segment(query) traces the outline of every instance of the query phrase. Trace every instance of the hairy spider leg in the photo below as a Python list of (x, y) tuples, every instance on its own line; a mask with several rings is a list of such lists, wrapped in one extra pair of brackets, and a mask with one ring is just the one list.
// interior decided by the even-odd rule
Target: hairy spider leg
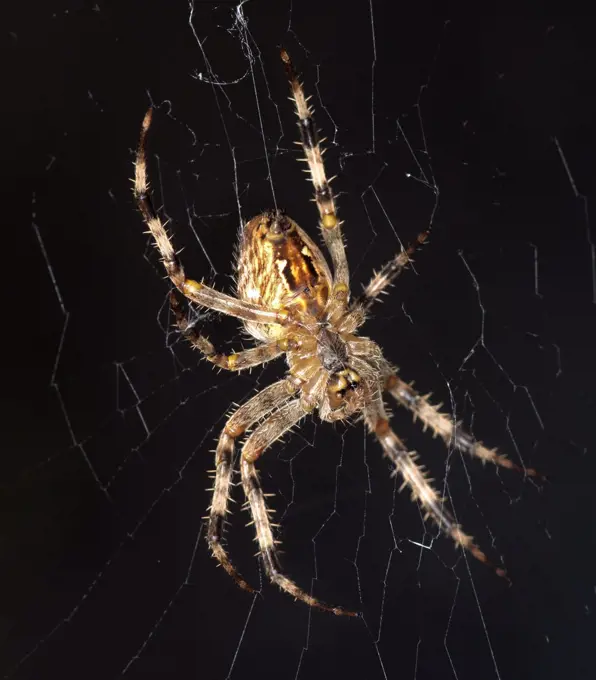
[(412, 261), (412, 254), (427, 242), (430, 233), (430, 229), (419, 233), (414, 242), (403, 248), (377, 272), (374, 272), (370, 281), (364, 289), (361, 295), (352, 303), (351, 308), (361, 307), (364, 312), (368, 312), (377, 298), (382, 294), (388, 292), (388, 288), (392, 285), (402, 272)]
[(168, 276), (179, 291), (186, 297), (195, 303), (222, 313), (245, 320), (259, 323), (287, 325), (290, 321), (290, 316), (287, 310), (269, 310), (256, 304), (244, 301), (216, 290), (202, 283), (186, 277), (183, 267), (162, 222), (154, 208), (150, 194), (147, 176), (146, 139), (151, 124), (153, 111), (150, 107), (143, 120), (140, 138), (135, 161), (134, 194), (138, 207), (159, 251)]
[(473, 457), (478, 458), (484, 463), (489, 462), (501, 467), (513, 470), (532, 477), (542, 478), (541, 474), (534, 469), (520, 466), (511, 461), (506, 455), (498, 453), (496, 449), (490, 449), (481, 442), (477, 441), (448, 416), (440, 411), (442, 404), (434, 405), (429, 402), (428, 395), (422, 396), (409, 384), (400, 379), (394, 372), (386, 377), (385, 388), (396, 400), (401, 405), (408, 409), (413, 414), (415, 422), (418, 418), (423, 424), (424, 430), (430, 428), (434, 436), (440, 436), (447, 446), (453, 446), (457, 449)]
[(209, 507), (207, 541), (215, 558), (240, 587), (250, 592), (255, 590), (239, 573), (230, 560), (222, 542), (224, 533), (232, 483), (235, 443), (236, 439), (242, 436), (251, 425), (260, 420), (289, 399), (296, 389), (290, 381), (284, 379), (273, 384), (258, 393), (234, 412), (228, 420), (219, 437), (215, 453), (215, 474), (211, 506)]
[(181, 304), (173, 290), (170, 294), (170, 306), (175, 317), (176, 324), (184, 338), (194, 347), (200, 351), (205, 359), (220, 368), (231, 371), (239, 371), (261, 365), (282, 355), (285, 351), (277, 340), (259, 345), (255, 347), (228, 354), (218, 353), (208, 338), (198, 333), (192, 324), (190, 324)]
[(345, 305), (349, 297), (349, 271), (340, 222), (338, 218), (333, 194), (325, 172), (323, 154), (313, 116), (313, 109), (309, 105), (302, 86), (294, 69), (289, 54), (283, 48), (280, 53), (290, 85), (298, 119), (302, 147), (304, 151), (314, 189), (314, 197), (320, 216), (320, 226), (324, 240), (331, 256), (334, 272), (334, 296)]
[(357, 616), (357, 613), (326, 604), (303, 590), (283, 573), (278, 556), (271, 522), (255, 464), (264, 451), (302, 419), (306, 414), (304, 408), (299, 399), (294, 399), (277, 409), (260, 425), (254, 431), (246, 441), (243, 447), (240, 464), (243, 488), (248, 501), (255, 529), (261, 559), (268, 578), (282, 590), (308, 605), (338, 615)]
[(395, 467), (395, 472), (400, 475), (403, 481), (400, 491), (406, 486), (410, 488), (412, 500), (417, 501), (420, 505), (424, 512), (424, 519), (432, 518), (442, 532), (450, 536), (457, 545), (470, 552), (476, 559), (493, 568), (498, 575), (507, 578), (505, 570), (492, 564), (484, 553), (474, 541), (473, 537), (464, 533), (461, 527), (450, 513), (444, 507), (445, 499), (441, 497), (431, 484), (433, 480), (428, 477), (424, 468), (416, 463), (418, 456), (413, 452), (408, 450), (405, 445), (390, 427), (388, 417), (381, 397), (376, 397), (370, 406), (365, 409), (364, 416), (366, 424), (370, 432), (374, 434), (381, 445), (385, 454), (391, 461)]

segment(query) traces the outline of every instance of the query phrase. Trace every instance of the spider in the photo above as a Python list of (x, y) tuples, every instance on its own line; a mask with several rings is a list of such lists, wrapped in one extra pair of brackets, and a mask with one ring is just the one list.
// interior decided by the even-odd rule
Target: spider
[[(490, 566), (488, 558), (445, 507), (422, 466), (391, 427), (383, 396), (387, 393), (446, 444), (481, 460), (536, 476), (536, 470), (521, 468), (505, 456), (475, 440), (447, 415), (403, 380), (374, 341), (356, 334), (374, 302), (412, 261), (411, 256), (427, 239), (428, 231), (421, 233), (410, 247), (403, 248), (374, 275), (359, 297), (350, 303), (349, 269), (335, 202), (326, 174), (312, 110), (286, 50), (280, 50), (292, 93), (302, 146), (312, 182), (322, 236), (333, 266), (331, 271), (319, 247), (297, 223), (278, 209), (265, 212), (249, 220), (241, 229), (237, 263), (237, 296), (228, 295), (188, 277), (151, 199), (147, 177), (146, 140), (153, 116), (151, 107), (144, 117), (135, 163), (134, 193), (139, 209), (159, 251), (165, 270), (177, 290), (193, 303), (242, 320), (247, 331), (257, 340), (257, 346), (227, 355), (217, 352), (212, 343), (189, 323), (174, 290), (170, 295), (171, 308), (181, 333), (209, 362), (229, 371), (241, 371), (285, 355), (288, 367), (287, 376), (260, 391), (231, 415), (217, 441), (212, 501), (208, 517), (207, 541), (216, 560), (243, 590), (255, 592), (230, 561), (223, 540), (233, 475), (236, 442), (251, 429), (243, 444), (239, 462), (243, 490), (251, 513), (264, 571), (272, 583), (307, 605), (339, 615), (357, 615), (341, 607), (328, 605), (303, 590), (282, 571), (268, 509), (256, 466), (263, 452), (315, 409), (321, 420), (335, 423), (360, 413), (369, 432), (376, 438), (386, 456), (421, 509), (459, 546)], [(494, 567), (499, 575), (505, 576), (505, 569)]]

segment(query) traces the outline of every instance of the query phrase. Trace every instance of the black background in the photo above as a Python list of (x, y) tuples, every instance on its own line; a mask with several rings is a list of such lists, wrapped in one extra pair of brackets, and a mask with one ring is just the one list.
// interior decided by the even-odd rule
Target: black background
[[(450, 15), (431, 6), (373, 1), (375, 49), (368, 2), (310, 2), (196, 3), (191, 23), (186, 2), (71, 2), (55, 1), (2, 9), (3, 57), (4, 365), (0, 608), (4, 674), (14, 678), (205, 677), (317, 678), (592, 678), (594, 627), (594, 300), (590, 213), (595, 187), (594, 21), (586, 18)], [(374, 442), (365, 441), (360, 423), (351, 429), (306, 422), (300, 433), (262, 458), (263, 482), (283, 520), (284, 566), (299, 583), (325, 600), (364, 612), (358, 621), (311, 612), (266, 584), (255, 600), (238, 589), (210, 558), (201, 536), (213, 442), (229, 408), (284, 372), (281, 363), (238, 377), (215, 373), (169, 331), (167, 286), (132, 200), (129, 183), (140, 122), (151, 100), (158, 108), (150, 143), (152, 182), (190, 274), (229, 289), (239, 204), (245, 219), (272, 205), (261, 123), (278, 202), (314, 236), (316, 228), (309, 187), (296, 162), (295, 123), (277, 47), (283, 43), (292, 53), (329, 140), (326, 161), (339, 197), (355, 290), (397, 249), (433, 221), (432, 239), (366, 327), (408, 379), (456, 412), (479, 438), (542, 470), (550, 480), (542, 486), (452, 454), (447, 482), (457, 516), (494, 561), (504, 560), (514, 585), (454, 551), (450, 542), (422, 524), (417, 507), (400, 494)], [(398, 411), (392, 423), (440, 481), (445, 477), (445, 450)], [(229, 546), (241, 570), (257, 584), (260, 577), (245, 513), (234, 514)], [(236, 322), (207, 317), (204, 328), (223, 347), (241, 346)]]

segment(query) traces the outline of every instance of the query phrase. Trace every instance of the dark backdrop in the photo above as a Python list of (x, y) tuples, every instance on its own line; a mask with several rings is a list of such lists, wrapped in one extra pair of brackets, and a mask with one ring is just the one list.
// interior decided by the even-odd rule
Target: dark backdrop
[[(594, 255), (592, 220), (595, 174), (593, 20), (581, 17), (448, 14), (438, 6), (385, 2), (310, 2), (195, 3), (192, 19), (186, 2), (52, 2), (3, 6), (3, 89), (4, 331), (0, 634), (5, 677), (21, 679), (142, 677), (267, 678), (587, 678), (593, 676), (594, 602)], [(433, 222), (432, 238), (366, 328), (410, 381), (455, 412), (478, 437), (547, 474), (545, 485), (450, 455), (406, 416), (397, 412), (393, 424), (441, 483), (445, 476), (457, 516), (495, 562), (505, 562), (512, 586), (478, 563), (466, 560), (422, 521), (360, 425), (333, 427), (312, 422), (262, 459), (263, 480), (283, 521), (284, 567), (300, 584), (323, 599), (364, 612), (357, 621), (311, 612), (266, 584), (255, 600), (239, 590), (208, 556), (200, 524), (209, 502), (210, 449), (230, 407), (284, 372), (281, 364), (238, 377), (212, 371), (172, 333), (166, 302), (168, 286), (132, 201), (130, 179), (140, 121), (150, 101), (158, 107), (150, 144), (152, 185), (191, 275), (230, 290), (239, 205), (245, 219), (272, 205), (264, 142), (278, 202), (315, 236), (315, 210), (293, 144), (297, 132), (277, 48), (282, 43), (292, 52), (329, 141), (326, 159), (339, 196), (355, 290), (399, 247)], [(235, 512), (229, 543), (236, 562), (255, 584), (261, 579), (244, 513)], [(247, 344), (234, 321), (209, 316), (199, 323), (212, 338), (227, 349)]]

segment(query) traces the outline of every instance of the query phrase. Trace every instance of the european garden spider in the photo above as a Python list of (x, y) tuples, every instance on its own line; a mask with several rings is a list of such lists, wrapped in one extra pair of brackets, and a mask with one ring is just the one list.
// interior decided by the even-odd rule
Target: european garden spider
[[(134, 192), (138, 206), (159, 251), (168, 276), (180, 293), (196, 304), (243, 320), (246, 330), (259, 342), (255, 347), (228, 355), (217, 353), (211, 342), (189, 323), (174, 292), (169, 296), (179, 330), (209, 361), (223, 369), (237, 372), (285, 355), (289, 369), (285, 378), (263, 389), (230, 416), (217, 442), (212, 503), (209, 509), (207, 539), (214, 557), (244, 590), (253, 591), (231, 563), (222, 541), (232, 481), (235, 443), (250, 428), (254, 428), (242, 446), (240, 465), (242, 485), (252, 516), (264, 569), (269, 579), (286, 592), (309, 605), (342, 616), (356, 613), (323, 603), (300, 588), (281, 571), (268, 510), (255, 464), (264, 451), (308, 414), (317, 409), (321, 420), (333, 422), (361, 413), (368, 430), (376, 437), (385, 454), (424, 511), (453, 541), (486, 564), (487, 557), (444, 507), (444, 500), (431, 485), (417, 459), (391, 428), (382, 395), (387, 392), (448, 445), (477, 458), (511, 469), (522, 469), (504, 456), (478, 442), (399, 377), (376, 343), (356, 334), (375, 300), (409, 264), (414, 250), (426, 240), (428, 232), (421, 233), (413, 245), (399, 252), (373, 276), (360, 297), (350, 303), (349, 273), (341, 229), (334, 200), (325, 172), (313, 114), (286, 50), (281, 52), (295, 104), (301, 141), (313, 186), (322, 235), (333, 265), (333, 275), (319, 248), (299, 225), (278, 209), (254, 217), (241, 229), (237, 270), (237, 297), (229, 295), (188, 278), (151, 200), (147, 180), (146, 139), (153, 113), (150, 108), (143, 121), (135, 165)], [(525, 474), (537, 475), (534, 469), (524, 469)]]

